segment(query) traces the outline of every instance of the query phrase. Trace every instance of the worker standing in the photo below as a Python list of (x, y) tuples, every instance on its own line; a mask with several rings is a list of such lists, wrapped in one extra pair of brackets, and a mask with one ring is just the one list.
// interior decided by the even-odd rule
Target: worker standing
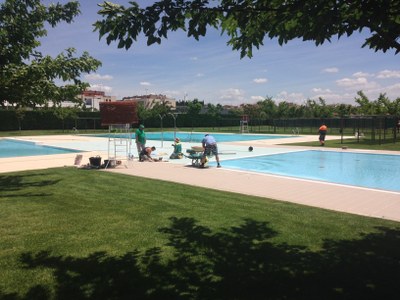
[(328, 128), (327, 127), (325, 124), (322, 124), (319, 129), (319, 141), (321, 146), (324, 146), (325, 144), (325, 139)]

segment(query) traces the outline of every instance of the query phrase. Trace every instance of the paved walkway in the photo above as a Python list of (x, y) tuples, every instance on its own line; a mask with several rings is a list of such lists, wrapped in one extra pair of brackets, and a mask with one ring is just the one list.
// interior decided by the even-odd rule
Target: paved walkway
[[(168, 162), (154, 163), (141, 163), (136, 160), (106, 171), (163, 180), (179, 183), (263, 197), (343, 212), (391, 220), (400, 221), (400, 193), (361, 188), (271, 175), (229, 170), (222, 168), (215, 168), (199, 169), (191, 167), (187, 159)], [(1, 168), (0, 173), (23, 170), (73, 165), (76, 154), (65, 154), (54, 156), (50, 159), (45, 156), (36, 157), (0, 159)], [(104, 145), (108, 145), (106, 141), (82, 136), (58, 136), (48, 137), (27, 137), (29, 139), (55, 145), (81, 144), (80, 149), (86, 147), (96, 150), (84, 153), (83, 163), (87, 163), (90, 156), (97, 155), (106, 156)], [(281, 140), (262, 140), (250, 143), (254, 148), (255, 155), (264, 151), (273, 152), (292, 151), (294, 147), (285, 147), (275, 143), (289, 142)], [(226, 153), (221, 158), (239, 154), (243, 156), (252, 155), (245, 151), (250, 142), (236, 142), (238, 143), (220, 144), (220, 151)], [(170, 152), (172, 147), (168, 144), (164, 149), (158, 142), (154, 142), (159, 151), (159, 155), (163, 155), (164, 150)], [(315, 140), (315, 136), (309, 137), (303, 136), (295, 139), (299, 141)], [(234, 149), (237, 153), (231, 153)]]

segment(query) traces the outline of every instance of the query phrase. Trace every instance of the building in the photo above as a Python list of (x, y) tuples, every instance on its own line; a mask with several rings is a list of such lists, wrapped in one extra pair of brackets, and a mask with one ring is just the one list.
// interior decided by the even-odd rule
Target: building
[(176, 110), (176, 100), (172, 98), (168, 98), (167, 96), (159, 94), (159, 95), (150, 94), (148, 95), (137, 96), (125, 97), (121, 100), (124, 101), (137, 101), (138, 103), (142, 103), (146, 109), (151, 109), (153, 108), (155, 104), (159, 103), (164, 104), (167, 106), (171, 108), (171, 110)]
[[(105, 91), (95, 91), (87, 90), (82, 93), (83, 94), (78, 95), (78, 99), (81, 100), (85, 108), (91, 111), (98, 111), (100, 108), (99, 103), (101, 102), (105, 102), (116, 101), (116, 97), (115, 96), (111, 96), (105, 95)], [(61, 104), (62, 107), (74, 107), (78, 104), (76, 102), (68, 101), (63, 101)]]
[(83, 103), (86, 108), (92, 111), (98, 111), (100, 107), (99, 104), (101, 102), (107, 102), (116, 101), (116, 97), (115, 96), (111, 96), (105, 95), (105, 91), (96, 91), (86, 90), (79, 96)]

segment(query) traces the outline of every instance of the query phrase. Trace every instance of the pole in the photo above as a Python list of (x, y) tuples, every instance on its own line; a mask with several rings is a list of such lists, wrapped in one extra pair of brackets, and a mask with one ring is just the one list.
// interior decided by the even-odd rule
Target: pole
[(177, 115), (176, 115), (172, 113), (168, 113), (173, 117), (174, 123), (174, 141), (176, 137), (176, 128), (177, 130), (176, 125), (176, 121)]
[(161, 146), (163, 149), (163, 118), (166, 116), (164, 115), (159, 114), (159, 116), (161, 120)]

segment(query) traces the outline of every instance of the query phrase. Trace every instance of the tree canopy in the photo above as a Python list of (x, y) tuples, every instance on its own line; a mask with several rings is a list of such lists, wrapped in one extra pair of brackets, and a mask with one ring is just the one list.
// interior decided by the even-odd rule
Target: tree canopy
[[(88, 73), (97, 69), (102, 64), (85, 52), (79, 57), (75, 57), (75, 49), (69, 48), (54, 58), (42, 54), (37, 49), (40, 45), (39, 38), (46, 36), (47, 32), (44, 25), (48, 24), (53, 27), (62, 22), (70, 23), (79, 13), (79, 3), (75, 1), (68, 2), (64, 5), (54, 4), (47, 6), (43, 5), (40, 0), (6, 0), (0, 4), (0, 105), (7, 103), (19, 106), (27, 106), (46, 105), (50, 100), (57, 104), (64, 100), (74, 101), (77, 94), (84, 90), (88, 85), (79, 79), (82, 72)], [(60, 80), (67, 83), (60, 87), (56, 85), (55, 80)]]
[(297, 38), (301, 38), (305, 41), (314, 41), (317, 46), (336, 37), (349, 36), (356, 32), (364, 30), (369, 34), (362, 47), (367, 46), (376, 51), (383, 51), (394, 50), (396, 54), (400, 52), (400, 1), (394, 0), (264, 0), (161, 0), (143, 9), (135, 2), (130, 2), (130, 8), (107, 1), (101, 4), (99, 14), (104, 18), (95, 23), (95, 28), (99, 33), (101, 39), (104, 35), (108, 44), (114, 41), (118, 41), (118, 47), (129, 49), (142, 33), (146, 37), (148, 46), (156, 43), (160, 44), (162, 39), (167, 39), (169, 31), (185, 30), (188, 36), (197, 39), (206, 35), (208, 29), (214, 27), (229, 37), (228, 44), (235, 50), (239, 50), (242, 57), (246, 56), (251, 57), (253, 48), (262, 46), (266, 38), (276, 38), (280, 45)]
[(325, 100), (319, 97), (318, 101), (310, 99), (301, 104), (292, 103), (284, 101), (277, 103), (267, 96), (265, 100), (259, 101), (255, 104), (242, 104), (237, 114), (244, 114), (249, 115), (251, 119), (268, 119), (291, 118), (328, 118), (339, 117), (362, 116), (400, 116), (400, 98), (391, 100), (384, 94), (380, 94), (376, 100), (370, 100), (362, 91), (358, 91), (355, 101), (358, 105), (354, 106), (349, 104), (326, 104)]

